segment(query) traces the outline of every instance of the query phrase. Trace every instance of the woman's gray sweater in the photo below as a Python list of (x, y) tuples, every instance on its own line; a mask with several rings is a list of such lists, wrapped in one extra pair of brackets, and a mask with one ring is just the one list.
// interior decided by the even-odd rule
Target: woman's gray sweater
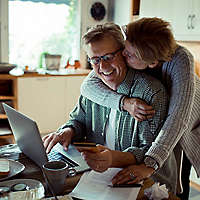
[[(194, 74), (194, 64), (193, 57), (189, 51), (183, 47), (179, 46), (176, 51), (171, 61), (163, 63), (162, 70), (162, 78), (161, 80), (167, 89), (170, 98), (168, 116), (159, 134), (146, 154), (155, 160), (156, 160), (160, 168), (173, 150), (175, 146), (179, 143), (194, 167), (198, 175), (200, 176), (200, 161), (199, 157), (200, 153), (200, 79)], [(122, 96), (107, 88), (100, 79), (98, 79), (93, 70), (84, 81), (81, 88), (81, 94), (91, 100), (101, 105), (119, 110), (120, 108), (120, 101)]]

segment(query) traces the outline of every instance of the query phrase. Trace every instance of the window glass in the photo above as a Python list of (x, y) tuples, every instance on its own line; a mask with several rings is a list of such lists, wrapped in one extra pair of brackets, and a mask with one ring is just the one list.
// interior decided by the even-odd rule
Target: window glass
[(9, 59), (10, 63), (14, 63), (21, 67), (28, 65), (30, 69), (34, 69), (39, 67), (39, 63), (40, 57), (43, 52), (46, 52), (50, 54), (58, 54), (62, 56), (61, 62), (61, 66), (65, 66), (69, 58), (72, 60), (79, 59), (80, 45), (80, 31), (78, 11), (78, 5), (77, 0), (67, 0), (68, 4), (61, 4), (40, 2), (17, 0), (9, 0)]

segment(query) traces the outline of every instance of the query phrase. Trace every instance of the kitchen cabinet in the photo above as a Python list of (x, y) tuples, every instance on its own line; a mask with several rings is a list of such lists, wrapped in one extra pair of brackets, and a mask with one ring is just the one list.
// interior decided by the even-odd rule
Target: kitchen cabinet
[(141, 0), (140, 3), (140, 9), (139, 14), (140, 18), (143, 17), (155, 17), (160, 15), (159, 9), (160, 5), (159, 0)]
[(163, 1), (157, 0), (141, 0), (140, 3), (139, 18), (146, 17), (158, 17), (163, 19), (169, 22), (172, 26), (172, 32), (174, 28), (173, 26), (175, 9), (174, 6), (172, 6), (174, 2), (174, 0), (161, 0)]
[(55, 131), (63, 124), (69, 119), (69, 113), (74, 107), (78, 100), (80, 93), (80, 87), (83, 80), (85, 76), (70, 76), (68, 77), (38, 77), (22, 78), (18, 78), (18, 110), (36, 121), (38, 125), (40, 132), (43, 134)]
[(69, 119), (69, 114), (77, 103), (80, 95), (80, 88), (81, 84), (83, 81), (85, 77), (83, 76), (75, 76), (73, 77), (68, 77), (66, 80), (66, 91), (65, 96), (66, 102), (65, 100), (66, 106), (65, 120), (64, 122)]
[(11, 139), (12, 141), (11, 140), (12, 144), (14, 142), (12, 133), (8, 124), (7, 116), (6, 115), (3, 108), (2, 103), (5, 103), (17, 109), (17, 91), (16, 89), (17, 83), (16, 79), (8, 75), (0, 75), (0, 134), (1, 140), (0, 145), (5, 144), (7, 139)]
[(12, 76), (6, 75), (4, 76), (0, 75), (0, 119), (1, 121), (5, 119), (7, 119), (7, 117), (3, 109), (2, 104), (4, 102), (8, 104), (17, 109), (17, 94), (16, 89), (17, 83), (16, 79), (11, 77)]
[(40, 132), (43, 133), (53, 131), (55, 131), (64, 121), (66, 113), (66, 102), (65, 102), (66, 82), (65, 77), (33, 77), (25, 78), (21, 77), (23, 78), (18, 78), (18, 110), (31, 118), (37, 122)]
[(200, 1), (198, 0), (175, 0), (174, 3), (173, 2), (175, 8), (177, 8), (177, 10), (173, 11), (177, 14), (174, 14), (174, 21), (173, 25), (175, 37), (177, 40), (186, 41), (200, 41)]
[[(44, 134), (55, 131), (63, 124), (69, 119), (69, 114), (76, 104), (78, 100), (80, 93), (80, 87), (82, 82), (87, 75), (91, 70), (78, 70), (73, 74), (65, 75), (61, 76), (41, 75), (32, 75), (28, 74), (24, 76), (14, 77), (10, 75), (0, 75), (0, 101), (7, 103), (19, 111), (36, 121), (41, 134)], [(9, 127), (7, 117), (1, 108), (0, 120), (0, 124), (5, 120), (5, 126)]]
[(173, 32), (176, 40), (181, 41), (200, 41), (200, 1), (198, 0), (161, 0), (163, 1), (155, 0), (141, 0), (140, 3), (140, 13), (139, 17), (158, 17), (163, 19), (171, 23), (172, 29)]
[(174, 10), (172, 6), (172, 2), (173, 4), (174, 0), (161, 0), (163, 1), (157, 0), (141, 0), (140, 3), (139, 17), (141, 18), (144, 17), (156, 17), (165, 18), (163, 19), (172, 21), (170, 20), (173, 18), (173, 14)]

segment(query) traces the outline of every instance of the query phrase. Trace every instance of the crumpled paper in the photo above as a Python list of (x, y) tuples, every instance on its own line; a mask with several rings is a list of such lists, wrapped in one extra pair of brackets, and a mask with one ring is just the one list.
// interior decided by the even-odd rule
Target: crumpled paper
[(169, 197), (168, 190), (169, 189), (167, 189), (165, 184), (160, 186), (160, 183), (155, 183), (152, 185), (153, 186), (144, 190), (144, 195), (148, 197), (148, 199), (153, 200), (158, 200), (167, 199)]

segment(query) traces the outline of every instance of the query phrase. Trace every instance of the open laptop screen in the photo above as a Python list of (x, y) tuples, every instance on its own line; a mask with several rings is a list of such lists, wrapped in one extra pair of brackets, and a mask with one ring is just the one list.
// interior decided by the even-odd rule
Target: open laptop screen
[[(21, 151), (28, 157), (34, 161), (37, 165), (41, 167), (42, 165), (48, 161), (48, 159), (39, 131), (38, 127), (35, 121), (34, 121), (23, 114), (17, 111), (11, 107), (4, 103), (3, 102), (3, 106), (9, 121), (13, 134), (18, 145)], [(73, 166), (76, 170), (77, 172), (81, 172), (85, 171), (89, 169), (89, 167), (80, 154), (73, 145), (70, 145), (67, 152), (63, 149), (62, 145), (58, 144), (53, 148), (54, 154), (57, 153), (59, 157), (58, 159), (62, 159), (63, 160), (69, 164), (69, 166)], [(53, 152), (51, 151), (50, 155)]]

